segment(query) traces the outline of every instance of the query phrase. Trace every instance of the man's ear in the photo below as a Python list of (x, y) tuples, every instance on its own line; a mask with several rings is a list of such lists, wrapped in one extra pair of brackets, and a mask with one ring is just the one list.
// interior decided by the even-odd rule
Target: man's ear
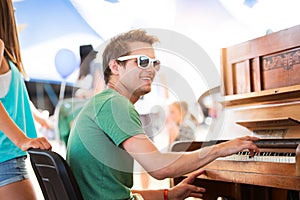
[(109, 64), (109, 68), (110, 68), (113, 75), (118, 75), (119, 73), (119, 67), (120, 67), (116, 60), (110, 60)]

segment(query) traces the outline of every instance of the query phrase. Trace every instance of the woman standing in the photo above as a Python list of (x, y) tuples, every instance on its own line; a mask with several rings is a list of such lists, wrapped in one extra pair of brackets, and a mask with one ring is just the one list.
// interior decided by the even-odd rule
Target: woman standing
[(31, 200), (36, 199), (35, 192), (29, 179), (25, 164), (26, 154), (25, 150), (26, 150), (30, 147), (46, 149), (50, 149), (52, 147), (45, 138), (36, 138), (37, 136), (28, 94), (25, 85), (22, 75), (26, 77), (22, 63), (15, 19), (13, 6), (11, 0), (1, 0), (0, 3), (0, 64), (0, 106), (0, 156), (0, 197), (4, 197), (7, 199), (18, 199)]

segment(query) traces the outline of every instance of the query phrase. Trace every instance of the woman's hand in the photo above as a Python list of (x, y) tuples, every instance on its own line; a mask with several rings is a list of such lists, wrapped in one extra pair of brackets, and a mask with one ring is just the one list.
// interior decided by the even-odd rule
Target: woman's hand
[(26, 151), (30, 148), (37, 148), (47, 150), (51, 150), (52, 147), (48, 140), (44, 137), (41, 137), (37, 138), (26, 138), (26, 140), (25, 141), (21, 141), (19, 145), (18, 146), (24, 151)]

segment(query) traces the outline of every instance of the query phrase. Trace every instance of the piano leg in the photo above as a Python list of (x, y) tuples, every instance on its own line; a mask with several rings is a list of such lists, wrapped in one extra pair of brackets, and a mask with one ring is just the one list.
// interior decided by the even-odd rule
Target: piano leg
[(288, 198), (286, 199), (291, 200), (300, 200), (300, 192), (299, 191), (295, 191), (289, 190), (288, 193)]

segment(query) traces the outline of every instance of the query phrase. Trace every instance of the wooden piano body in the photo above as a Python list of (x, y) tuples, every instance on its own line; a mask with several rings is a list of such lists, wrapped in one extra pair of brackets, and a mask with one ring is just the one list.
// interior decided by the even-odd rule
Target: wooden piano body
[[(182, 142), (173, 145), (172, 151), (189, 151), (208, 145), (246, 135), (253, 135), (262, 138), (257, 144), (265, 154), (258, 155), (256, 160), (243, 155), (215, 160), (203, 168), (207, 171), (196, 180), (196, 184), (208, 188), (203, 199), (217, 199), (217, 197), (225, 197), (229, 199), (299, 199), (300, 183), (300, 25), (223, 49), (221, 53), (221, 72), (222, 76), (221, 93), (219, 101), (222, 109), (208, 136), (208, 141), (198, 142)], [(174, 184), (178, 183), (183, 177), (174, 178)]]

